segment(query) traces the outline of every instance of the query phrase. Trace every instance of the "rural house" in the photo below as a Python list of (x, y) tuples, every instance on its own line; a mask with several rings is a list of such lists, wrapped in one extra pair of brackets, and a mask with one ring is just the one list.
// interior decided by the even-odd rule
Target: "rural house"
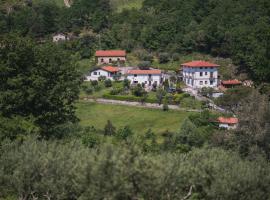
[(187, 63), (181, 64), (182, 68), (183, 77), (183, 81), (187, 84), (186, 85), (196, 89), (196, 88), (209, 87), (213, 87), (213, 88), (217, 87), (218, 83), (218, 69), (219, 65), (204, 61), (193, 61)]
[(119, 74), (120, 70), (116, 67), (110, 66), (106, 66), (102, 67), (98, 69), (96, 69), (92, 71), (90, 71), (90, 74), (86, 76), (86, 80), (88, 81), (93, 80), (98, 80), (98, 78), (102, 76), (106, 78), (107, 79), (111, 79), (112, 81), (114, 77), (118, 74)]
[(53, 35), (53, 42), (57, 42), (62, 41), (69, 40), (69, 37), (62, 33), (57, 34)]
[(144, 83), (147, 86), (151, 86), (154, 84), (158, 86), (162, 83), (162, 74), (161, 70), (153, 69), (149, 69), (151, 70), (129, 70), (127, 73), (127, 79), (130, 80), (131, 84), (140, 84)]
[(126, 60), (126, 51), (122, 50), (98, 50), (100, 51), (96, 51), (95, 55), (96, 59), (96, 63), (99, 65), (104, 64), (110, 64), (114, 62), (123, 62), (123, 64)]
[(232, 129), (236, 129), (238, 124), (238, 118), (232, 117), (228, 118), (224, 117), (219, 117), (217, 121), (218, 121), (219, 127), (219, 128)]

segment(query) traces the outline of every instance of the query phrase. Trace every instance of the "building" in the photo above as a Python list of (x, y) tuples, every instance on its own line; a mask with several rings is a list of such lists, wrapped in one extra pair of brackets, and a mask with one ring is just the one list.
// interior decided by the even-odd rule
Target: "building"
[(223, 117), (219, 117), (217, 121), (219, 125), (219, 128), (224, 128), (229, 130), (230, 129), (236, 129), (239, 121), (238, 122), (238, 118), (233, 117), (227, 118)]
[(242, 82), (238, 80), (234, 79), (235, 80), (229, 80), (221, 81), (221, 86), (225, 88), (233, 88), (237, 86), (242, 85)]
[(69, 37), (62, 33), (58, 33), (60, 34), (55, 34), (53, 37), (53, 42), (56, 42), (69, 40)]
[(126, 51), (122, 50), (98, 50), (100, 51), (96, 51), (95, 55), (96, 59), (96, 63), (99, 65), (104, 64), (110, 64), (114, 62), (120, 62), (124, 63), (126, 60)]
[(144, 83), (147, 86), (151, 86), (154, 84), (158, 86), (162, 83), (162, 74), (161, 70), (153, 69), (149, 69), (151, 70), (129, 70), (126, 75), (127, 75), (127, 79), (130, 80), (131, 84), (140, 84)]
[(182, 66), (183, 80), (187, 86), (189, 86), (193, 88), (212, 87), (214, 88), (218, 86), (218, 69), (219, 65), (204, 61), (193, 61), (186, 63), (180, 65)]
[(110, 79), (113, 80), (116, 75), (119, 74), (120, 70), (116, 67), (110, 66), (105, 66), (103, 67), (102, 67), (98, 69), (96, 69), (92, 71), (90, 71), (89, 75), (86, 76), (86, 80), (88, 81), (93, 80), (98, 80), (98, 78), (102, 76), (106, 78), (106, 79)]

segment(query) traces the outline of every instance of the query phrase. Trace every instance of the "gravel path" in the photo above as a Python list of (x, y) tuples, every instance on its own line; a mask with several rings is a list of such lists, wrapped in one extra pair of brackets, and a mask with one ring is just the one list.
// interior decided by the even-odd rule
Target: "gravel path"
[[(122, 101), (116, 100), (112, 100), (100, 98), (96, 99), (88, 98), (84, 98), (83, 101), (93, 102), (103, 104), (121, 105), (131, 106), (136, 107), (146, 108), (157, 109), (162, 109), (163, 106), (155, 103), (142, 103), (144, 104), (137, 102)], [(173, 105), (168, 105), (169, 109), (172, 110), (176, 110), (190, 112), (200, 112), (203, 110), (194, 109), (180, 108), (179, 106)]]

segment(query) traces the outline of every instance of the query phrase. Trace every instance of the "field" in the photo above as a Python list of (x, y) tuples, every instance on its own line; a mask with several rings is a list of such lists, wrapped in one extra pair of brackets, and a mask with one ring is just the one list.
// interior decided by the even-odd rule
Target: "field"
[(143, 1), (144, 0), (111, 0), (111, 3), (112, 7), (116, 12), (120, 12), (125, 9), (140, 9), (142, 7)]
[(181, 122), (191, 113), (180, 111), (171, 111), (165, 112), (161, 110), (141, 108), (132, 107), (116, 105), (108, 105), (100, 104), (85, 102), (79, 102), (77, 105), (77, 115), (80, 119), (81, 126), (93, 126), (97, 129), (103, 129), (107, 121), (107, 120), (111, 120), (115, 127), (120, 128), (126, 125), (130, 126), (136, 133), (144, 133), (150, 128), (156, 133), (161, 133), (167, 130), (172, 131), (178, 131), (180, 127)]

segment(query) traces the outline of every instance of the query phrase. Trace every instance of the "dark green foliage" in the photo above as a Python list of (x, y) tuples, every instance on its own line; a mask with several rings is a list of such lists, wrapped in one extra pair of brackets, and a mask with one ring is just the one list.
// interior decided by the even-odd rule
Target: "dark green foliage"
[(159, 63), (163, 64), (164, 63), (168, 63), (170, 61), (170, 57), (169, 53), (167, 53), (163, 52), (165, 53), (160, 53), (159, 56)]
[(116, 132), (116, 128), (115, 128), (110, 120), (108, 120), (106, 125), (105, 126), (104, 130), (104, 134), (108, 136), (114, 135)]
[(20, 116), (33, 117), (34, 124), (41, 128), (44, 137), (48, 137), (52, 133), (54, 128), (67, 122), (76, 122), (74, 102), (78, 97), (80, 82), (80, 75), (76, 70), (70, 56), (59, 48), (51, 44), (36, 46), (31, 40), (18, 38), (14, 36), (9, 36), (1, 39), (0, 58), (0, 79), (2, 80), (0, 88), (0, 109), (3, 116), (10, 117), (19, 115)]
[(139, 63), (138, 62), (138, 67), (142, 70), (148, 70), (149, 69), (151, 65), (150, 61), (143, 61)]
[(139, 84), (136, 85), (136, 86), (132, 88), (132, 94), (137, 97), (141, 97), (146, 93), (143, 87)]
[(162, 107), (163, 111), (168, 111), (169, 109), (168, 102), (166, 98), (163, 100), (163, 106)]
[(118, 130), (116, 134), (116, 137), (121, 140), (126, 140), (132, 136), (133, 134), (133, 133), (129, 126), (125, 126), (125, 127)]
[(129, 89), (130, 85), (130, 81), (129, 80), (125, 78), (123, 82), (123, 86), (125, 89)]
[(106, 79), (104, 82), (105, 87), (112, 87), (112, 81), (110, 79)]
[(1, 198), (6, 198), (13, 196), (17, 199), (21, 198), (30, 199), (34, 197), (41, 199), (48, 195), (51, 199), (139, 199), (167, 199), (168, 195), (172, 199), (183, 199), (192, 186), (191, 199), (208, 199), (213, 200), (218, 198), (226, 200), (236, 199), (241, 200), (269, 199), (270, 165), (259, 158), (254, 162), (241, 159), (236, 153), (217, 149), (207, 149), (195, 150), (185, 154), (159, 154), (143, 153), (135, 145), (103, 145), (97, 149), (86, 148), (78, 142), (67, 143), (38, 141), (31, 139), (20, 144), (7, 142), (2, 144), (0, 159), (0, 182)]
[(90, 81), (92, 86), (97, 86), (98, 85), (98, 81), (96, 80), (92, 80)]

